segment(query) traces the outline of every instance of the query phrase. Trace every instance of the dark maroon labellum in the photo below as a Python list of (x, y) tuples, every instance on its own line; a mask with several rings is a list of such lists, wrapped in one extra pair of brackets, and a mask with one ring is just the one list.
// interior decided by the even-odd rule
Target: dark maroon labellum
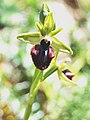
[(50, 41), (46, 42), (43, 38), (43, 40), (41, 40), (40, 44), (36, 44), (36, 45), (32, 47), (31, 52), (32, 59), (35, 65), (38, 69), (42, 70), (46, 69), (49, 65), (51, 61), (54, 57), (54, 51), (52, 47), (50, 45)]
[(67, 69), (66, 68), (63, 72), (68, 79), (72, 80), (72, 79), (75, 75), (70, 71)]

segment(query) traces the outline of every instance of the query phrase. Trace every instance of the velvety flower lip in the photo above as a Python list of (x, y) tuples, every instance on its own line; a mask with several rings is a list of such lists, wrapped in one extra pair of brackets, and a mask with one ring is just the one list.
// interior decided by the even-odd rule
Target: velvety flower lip
[(39, 45), (38, 44), (34, 46), (33, 46), (31, 50), (32, 52), (32, 54), (37, 55), (39, 54), (39, 49), (38, 51)]
[(49, 65), (54, 57), (54, 51), (52, 47), (50, 45), (50, 41), (47, 41), (47, 43), (44, 39), (42, 40), (41, 40), (40, 44), (36, 44), (36, 45), (32, 47), (31, 52), (31, 56), (34, 63), (34, 64), (38, 69), (43, 70), (47, 68), (48, 68)]

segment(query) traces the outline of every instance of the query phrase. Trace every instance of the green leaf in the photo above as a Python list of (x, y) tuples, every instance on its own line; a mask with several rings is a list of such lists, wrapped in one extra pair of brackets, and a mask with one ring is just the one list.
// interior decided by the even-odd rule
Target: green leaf
[(52, 13), (50, 12), (46, 17), (44, 21), (44, 25), (42, 29), (44, 31), (45, 35), (49, 34), (55, 27), (55, 25)]
[(61, 52), (72, 54), (73, 54), (73, 52), (70, 47), (66, 45), (58, 39), (56, 37), (52, 37), (53, 41), (52, 39), (52, 43), (51, 46), (55, 49)]
[(39, 43), (40, 40), (42, 36), (40, 33), (41, 32), (31, 32), (27, 33), (24, 33), (17, 36), (17, 40), (18, 39), (22, 41), (27, 42), (31, 44), (34, 44)]

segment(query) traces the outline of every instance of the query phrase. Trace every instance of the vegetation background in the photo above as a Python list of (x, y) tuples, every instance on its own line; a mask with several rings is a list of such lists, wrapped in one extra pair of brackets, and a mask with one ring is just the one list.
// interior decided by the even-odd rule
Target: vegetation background
[(26, 101), (28, 97), (29, 90), (32, 83), (32, 79), (34, 72), (34, 66), (30, 54), (30, 50), (32, 46), (17, 40), (16, 37), (19, 33), (22, 33), (32, 31), (36, 31), (35, 22), (38, 21), (38, 17), (42, 4), (46, 2), (54, 13), (56, 23), (57, 27), (62, 27), (63, 31), (57, 36), (62, 38), (61, 40), (70, 45), (74, 53), (72, 56), (68, 56), (61, 54), (58, 58), (58, 62), (63, 59), (67, 57), (71, 57), (70, 67), (74, 74), (76, 74), (74, 81), (78, 84), (76, 87), (72, 86), (66, 82), (62, 80), (58, 80), (56, 73), (51, 76), (41, 85), (32, 108), (31, 120), (90, 120), (90, 1), (88, 0), (47, 0), (49, 1), (43, 0), (0, 0), (0, 120), (23, 120), (24, 113), (26, 105)]

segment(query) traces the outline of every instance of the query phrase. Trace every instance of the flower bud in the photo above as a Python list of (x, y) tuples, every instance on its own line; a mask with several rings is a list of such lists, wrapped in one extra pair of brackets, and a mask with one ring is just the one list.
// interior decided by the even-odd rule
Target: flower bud
[(46, 5), (48, 4), (43, 4), (42, 9), (40, 12), (39, 19), (40, 17), (40, 21), (43, 25), (44, 23), (44, 21), (46, 17), (50, 11), (48, 6)]
[(63, 72), (66, 77), (71, 80), (72, 80), (72, 79), (75, 75), (70, 71), (67, 69), (66, 68)]

